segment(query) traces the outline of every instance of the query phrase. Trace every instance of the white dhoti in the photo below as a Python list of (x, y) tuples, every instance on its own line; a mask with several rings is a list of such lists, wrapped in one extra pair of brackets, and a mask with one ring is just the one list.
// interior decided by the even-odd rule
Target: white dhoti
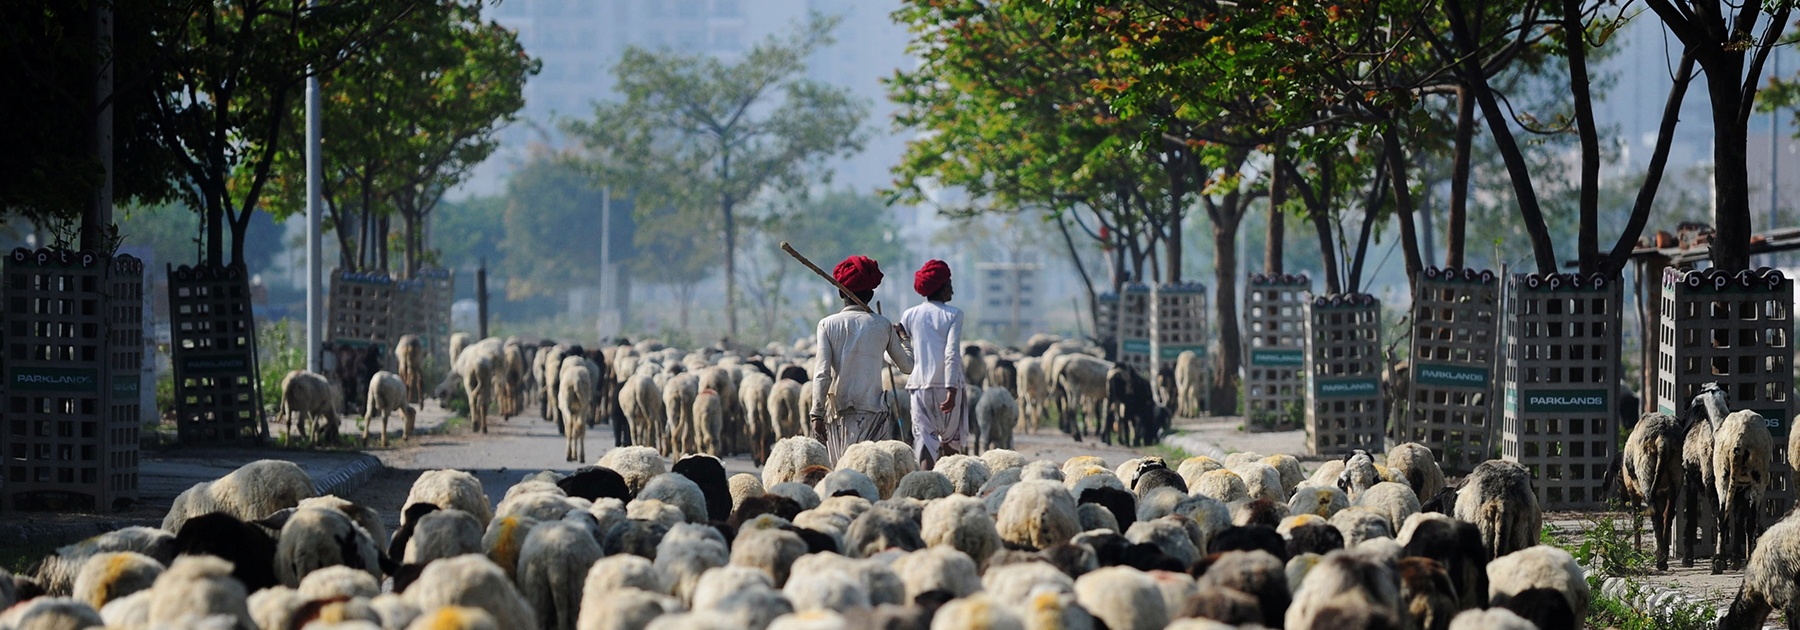
[(846, 410), (835, 418), (813, 421), (813, 436), (827, 446), (829, 462), (834, 466), (848, 446), (860, 442), (880, 441), (890, 439), (891, 433), (888, 428), (892, 422), (889, 412), (865, 412)]
[(968, 424), (964, 396), (959, 395), (954, 406), (948, 414), (940, 410), (940, 406), (949, 394), (962, 388), (934, 387), (911, 388), (912, 430), (915, 454), (923, 465), (927, 460), (935, 463), (946, 446), (960, 453), (964, 451), (964, 444)]

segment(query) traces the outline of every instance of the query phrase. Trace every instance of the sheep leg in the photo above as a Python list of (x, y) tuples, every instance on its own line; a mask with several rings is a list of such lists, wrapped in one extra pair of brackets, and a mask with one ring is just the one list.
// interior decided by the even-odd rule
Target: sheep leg
[(1698, 521), (1700, 516), (1699, 497), (1702, 486), (1697, 474), (1687, 470), (1684, 475), (1686, 481), (1681, 493), (1683, 519), (1678, 534), (1682, 551), (1682, 567), (1691, 569), (1696, 558), (1696, 549)]
[(1712, 560), (1712, 575), (1722, 574), (1728, 565), (1731, 555), (1735, 550), (1734, 540), (1738, 527), (1736, 509), (1736, 498), (1728, 489), (1725, 501), (1720, 504), (1716, 520), (1715, 554)]
[(1675, 517), (1675, 509), (1673, 497), (1667, 496), (1668, 492), (1666, 489), (1662, 496), (1653, 498), (1651, 506), (1655, 540), (1657, 545), (1656, 558), (1656, 566), (1659, 571), (1667, 571), (1670, 548), (1670, 529)]

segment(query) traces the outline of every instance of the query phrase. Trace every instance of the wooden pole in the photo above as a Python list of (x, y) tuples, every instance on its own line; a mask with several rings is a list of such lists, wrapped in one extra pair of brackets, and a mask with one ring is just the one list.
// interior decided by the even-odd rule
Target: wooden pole
[(485, 258), (482, 258), (477, 272), (476, 283), (479, 325), (479, 339), (487, 339), (489, 332), (489, 316), (486, 263)]

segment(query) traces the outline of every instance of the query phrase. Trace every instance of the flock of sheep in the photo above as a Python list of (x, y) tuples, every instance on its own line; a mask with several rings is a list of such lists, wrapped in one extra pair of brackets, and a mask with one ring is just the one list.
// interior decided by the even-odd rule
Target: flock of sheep
[[(586, 428), (603, 421), (615, 424), (616, 445), (650, 445), (666, 457), (700, 453), (721, 456), (748, 453), (760, 466), (775, 441), (804, 434), (813, 399), (813, 356), (810, 337), (788, 346), (772, 344), (748, 356), (708, 347), (687, 351), (648, 341), (589, 350), (577, 345), (499, 337), (476, 341), (461, 332), (450, 340), (451, 370), (432, 394), (442, 402), (460, 394), (469, 402), (474, 431), (486, 432), (494, 409), (506, 420), (533, 406), (567, 438), (566, 461), (586, 462)], [(1092, 343), (1035, 335), (1024, 349), (1003, 348), (987, 342), (970, 342), (963, 349), (973, 448), (1012, 447), (1015, 429), (1034, 430), (1056, 402), (1058, 425), (1078, 439), (1091, 430), (1107, 441), (1153, 444), (1178, 410), (1198, 408), (1201, 372), (1198, 358), (1187, 352), (1152, 383), (1128, 366), (1107, 361)], [(388, 443), (390, 415), (402, 414), (402, 437), (412, 436), (417, 404), (424, 400), (425, 345), (410, 334), (395, 344), (398, 373), (378, 371), (369, 383), (363, 433), (365, 443), (378, 418), (383, 446)], [(342, 395), (323, 376), (298, 369), (283, 379), (282, 411), (291, 432), (296, 423), (327, 440), (335, 440)], [(884, 379), (897, 418), (906, 426), (911, 407), (899, 376)]]

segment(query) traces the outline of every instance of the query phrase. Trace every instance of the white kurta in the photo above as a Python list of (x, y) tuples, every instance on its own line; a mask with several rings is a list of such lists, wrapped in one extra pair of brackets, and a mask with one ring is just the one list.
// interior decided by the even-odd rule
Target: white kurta
[[(910, 335), (916, 366), (906, 383), (911, 395), (915, 455), (922, 465), (939, 459), (945, 446), (961, 453), (968, 430), (965, 382), (960, 352), (963, 311), (941, 302), (928, 301), (905, 311), (901, 321)], [(954, 407), (947, 413), (940, 410), (940, 405), (953, 390), (957, 395)]]
[[(846, 306), (843, 310), (820, 321), (817, 331), (817, 360), (812, 417), (816, 438), (826, 442), (833, 462), (850, 443), (889, 436), (886, 427), (861, 426), (871, 422), (891, 422), (887, 397), (883, 388), (884, 354), (902, 372), (913, 369), (913, 360), (888, 319), (858, 306)], [(846, 420), (859, 426), (841, 426)]]

